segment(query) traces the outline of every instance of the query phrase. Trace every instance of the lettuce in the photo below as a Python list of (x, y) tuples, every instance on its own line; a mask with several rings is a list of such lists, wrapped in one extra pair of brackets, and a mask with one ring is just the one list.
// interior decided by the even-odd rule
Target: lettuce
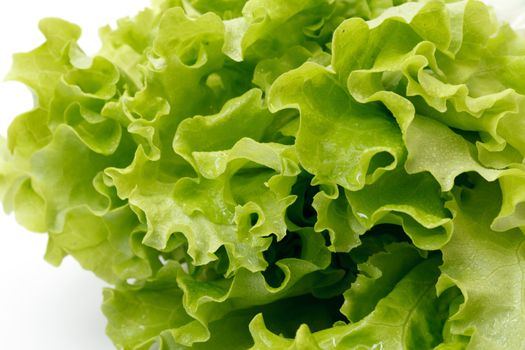
[(49, 236), (46, 260), (57, 266), (67, 254), (108, 283), (102, 308), (108, 320), (107, 333), (118, 349), (290, 349), (525, 349), (525, 114), (525, 40), (480, 1), (268, 0), (157, 0), (138, 15), (101, 30), (102, 50), (89, 58), (77, 44), (81, 30), (75, 25), (53, 17), (39, 22), (47, 42), (30, 52), (15, 55), (9, 78), (25, 83), (35, 94), (35, 109), (16, 117), (0, 145), (0, 195), (5, 211), (14, 212), (20, 225)]

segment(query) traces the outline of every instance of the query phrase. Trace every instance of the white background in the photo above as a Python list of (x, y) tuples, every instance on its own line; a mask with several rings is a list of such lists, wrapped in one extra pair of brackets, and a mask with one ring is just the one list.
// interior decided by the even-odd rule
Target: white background
[[(104, 334), (106, 322), (100, 310), (103, 284), (92, 273), (83, 271), (75, 261), (67, 257), (59, 269), (53, 268), (43, 260), (46, 243), (46, 235), (30, 233), (19, 227), (13, 217), (0, 213), (0, 342), (2, 349), (33, 350), (109, 350), (114, 348)], [(37, 29), (38, 19), (49, 16), (60, 17), (80, 25), (83, 29), (83, 36), (79, 43), (87, 53), (94, 53), (99, 49), (97, 29), (105, 24), (114, 24), (117, 18), (134, 14), (149, 4), (149, 0), (96, 0), (84, 1), (62, 0), (17, 0), (0, 2), (0, 77), (4, 77), (10, 68), (12, 53), (29, 51), (39, 45), (43, 39)], [(12, 82), (0, 83), (0, 133), (5, 137), (7, 128), (13, 117), (31, 108), (32, 98), (28, 90), (20, 84)], [(520, 13), (525, 14), (525, 0), (486, 0), (486, 2), (499, 7), (501, 17), (514, 20), (516, 25), (525, 27), (525, 15), (518, 19)]]

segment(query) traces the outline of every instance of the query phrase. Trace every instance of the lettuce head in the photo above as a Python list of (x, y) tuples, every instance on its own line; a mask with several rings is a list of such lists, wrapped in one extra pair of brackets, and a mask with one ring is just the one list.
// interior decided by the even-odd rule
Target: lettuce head
[(48, 233), (46, 260), (57, 266), (67, 254), (112, 286), (105, 290), (102, 308), (108, 320), (107, 332), (117, 348), (127, 350), (231, 349), (278, 350), (414, 349), (455, 350), (525, 349), (525, 38), (497, 19), (492, 9), (480, 1), (326, 0), (158, 0), (134, 17), (121, 19), (116, 28), (101, 28), (102, 50), (91, 58), (77, 44), (81, 31), (76, 25), (53, 17), (39, 22), (46, 43), (30, 52), (16, 54), (8, 78), (22, 82), (34, 92), (35, 108), (15, 118), (0, 146), (0, 195), (4, 208), (29, 230)]

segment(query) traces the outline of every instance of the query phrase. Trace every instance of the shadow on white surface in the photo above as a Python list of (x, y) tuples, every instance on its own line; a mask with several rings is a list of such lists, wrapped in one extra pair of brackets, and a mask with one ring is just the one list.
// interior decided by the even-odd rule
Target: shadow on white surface
[(1, 220), (0, 271), (2, 278), (0, 293), (0, 329), (2, 329), (2, 348), (24, 350), (59, 350), (64, 349), (87, 350), (98, 350), (113, 349), (111, 342), (105, 336), (106, 321), (100, 309), (104, 284), (91, 273), (81, 269), (77, 262), (70, 258), (66, 258), (60, 268), (55, 268), (42, 260), (48, 235), (40, 235), (28, 232), (19, 227), (12, 216), (8, 217), (3, 216)]

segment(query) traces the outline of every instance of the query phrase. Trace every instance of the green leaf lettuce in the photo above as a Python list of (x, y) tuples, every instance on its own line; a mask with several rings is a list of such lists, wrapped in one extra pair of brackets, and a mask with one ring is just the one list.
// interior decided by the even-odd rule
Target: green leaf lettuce
[(157, 0), (136, 16), (119, 20), (116, 28), (101, 28), (102, 49), (91, 58), (77, 45), (81, 28), (60, 19), (45, 19), (39, 23), (46, 42), (31, 52), (15, 55), (8, 78), (25, 84), (34, 92), (35, 108), (13, 119), (6, 139), (0, 139), (0, 196), (5, 212), (14, 212), (18, 222), (30, 230), (49, 234), (46, 260), (57, 266), (67, 254), (112, 286), (104, 291), (103, 311), (108, 319), (107, 333), (117, 348), (129, 350), (222, 349), (286, 350), (393, 349), (525, 349), (525, 137), (525, 40), (480, 1), (272, 0)]

